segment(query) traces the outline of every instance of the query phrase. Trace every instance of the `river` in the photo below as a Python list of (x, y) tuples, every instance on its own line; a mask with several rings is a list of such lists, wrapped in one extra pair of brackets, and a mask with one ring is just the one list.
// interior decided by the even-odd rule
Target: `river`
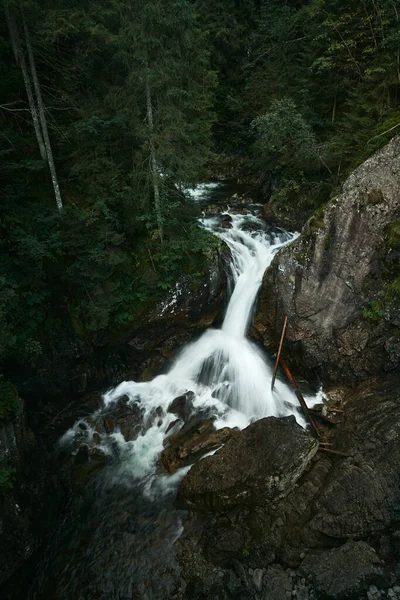
[[(98, 453), (107, 456), (107, 462), (84, 487), (84, 492), (71, 497), (65, 520), (43, 561), (41, 572), (30, 596), (31, 600), (119, 600), (137, 598), (152, 600), (179, 597), (183, 592), (179, 565), (176, 559), (180, 537), (184, 531), (185, 513), (174, 508), (174, 499), (178, 485), (190, 467), (183, 468), (173, 475), (161, 474), (159, 466), (159, 457), (167, 437), (180, 426), (168, 408), (175, 398), (189, 391), (194, 393), (192, 413), (214, 419), (214, 428), (233, 427), (243, 428), (261, 417), (294, 415), (300, 424), (305, 425), (297, 406), (297, 399), (287, 384), (278, 379), (271, 392), (272, 361), (257, 345), (248, 339), (247, 334), (264, 271), (280, 249), (295, 239), (296, 235), (266, 224), (258, 215), (259, 207), (252, 205), (239, 211), (227, 210), (212, 216), (203, 216), (198, 224), (225, 241), (231, 252), (231, 293), (222, 325), (219, 329), (209, 328), (195, 341), (182, 348), (168, 372), (158, 376), (149, 382), (126, 381), (104, 394), (101, 406), (91, 419), (81, 419), (60, 439), (60, 448), (67, 452), (78, 438), (91, 443)], [(138, 409), (145, 427), (134, 440), (126, 441), (121, 431), (99, 432), (95, 429), (98, 420), (120, 402), (124, 402)], [(224, 195), (218, 186), (203, 187), (193, 193), (194, 200), (206, 203), (212, 197)]]

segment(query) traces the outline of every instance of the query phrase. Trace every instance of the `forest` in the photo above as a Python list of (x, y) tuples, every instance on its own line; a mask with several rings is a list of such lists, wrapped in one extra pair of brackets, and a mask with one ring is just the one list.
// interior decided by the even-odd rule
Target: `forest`
[(62, 329), (71, 329), (88, 340), (106, 330), (117, 337), (128, 328), (185, 273), (195, 286), (200, 283), (210, 246), (218, 242), (195, 224), (196, 207), (187, 200), (186, 188), (224, 176), (248, 182), (280, 214), (294, 214), (304, 221), (336, 194), (348, 173), (400, 131), (400, 6), (397, 0), (213, 0), (40, 0), (4, 0), (0, 25), (1, 118), (0, 213), (0, 360), (26, 365), (37, 362)]

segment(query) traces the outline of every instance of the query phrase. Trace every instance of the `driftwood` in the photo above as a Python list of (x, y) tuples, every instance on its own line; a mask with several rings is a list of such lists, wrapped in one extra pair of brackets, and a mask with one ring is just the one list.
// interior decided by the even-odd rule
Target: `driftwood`
[(324, 404), (316, 404), (310, 409), (314, 412), (321, 412), (322, 410), (326, 410), (327, 412), (334, 413), (344, 413), (345, 411), (341, 409), (333, 407), (329, 407)]
[(279, 362), (281, 365), (299, 401), (301, 407), (305, 415), (316, 435), (320, 440), (320, 433), (310, 413), (305, 401), (294, 380), (286, 363), (282, 357), (280, 357)]
[(280, 342), (275, 364), (271, 384), (271, 390), (273, 390), (276, 378), (282, 347), (285, 333), (287, 324), (288, 318), (289, 317), (285, 316), (284, 322), (282, 330)]
[(318, 451), (322, 451), (345, 457), (347, 457), (351, 456), (350, 454), (343, 452), (339, 451), (324, 447), (319, 447)]
[(316, 417), (320, 420), (331, 425), (335, 425), (337, 424), (337, 420), (332, 416), (328, 414), (325, 414), (321, 411), (316, 411), (312, 408), (308, 409), (311, 413), (315, 413)]

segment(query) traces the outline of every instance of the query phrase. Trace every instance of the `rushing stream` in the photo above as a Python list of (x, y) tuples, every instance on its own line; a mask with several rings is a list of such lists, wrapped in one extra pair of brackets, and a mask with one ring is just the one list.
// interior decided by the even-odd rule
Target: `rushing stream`
[[(168, 407), (175, 398), (189, 391), (194, 392), (193, 408), (195, 413), (213, 415), (215, 427), (246, 427), (250, 422), (265, 416), (283, 416), (294, 414), (299, 422), (304, 425), (297, 408), (297, 399), (286, 384), (277, 380), (275, 388), (271, 393), (272, 363), (258, 347), (246, 337), (263, 274), (278, 250), (292, 241), (297, 236), (269, 226), (254, 214), (235, 214), (226, 212), (216, 216), (201, 218), (200, 225), (221, 238), (231, 249), (232, 292), (221, 329), (207, 329), (199, 339), (183, 348), (166, 374), (159, 375), (149, 382), (125, 381), (103, 396), (103, 405), (91, 420), (80, 420), (62, 437), (61, 446), (68, 447), (82, 432), (103, 453), (115, 457), (89, 487), (84, 498), (72, 501), (71, 511), (33, 596), (37, 599), (58, 598), (64, 600), (115, 599), (145, 597), (158, 600), (175, 593), (180, 571), (174, 560), (178, 539), (182, 532), (184, 513), (173, 508), (174, 496), (179, 483), (190, 467), (186, 467), (171, 476), (160, 474), (158, 461), (166, 436), (177, 416), (168, 412)], [(110, 409), (122, 397), (140, 409), (146, 428), (133, 441), (126, 441), (121, 432), (98, 434), (95, 429), (96, 416)]]

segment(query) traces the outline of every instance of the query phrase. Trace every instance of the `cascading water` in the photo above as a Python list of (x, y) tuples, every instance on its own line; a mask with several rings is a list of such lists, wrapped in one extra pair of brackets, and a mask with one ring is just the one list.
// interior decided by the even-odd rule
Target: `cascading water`
[[(262, 220), (252, 214), (242, 215), (227, 212), (214, 217), (200, 219), (200, 225), (221, 238), (230, 247), (233, 289), (221, 328), (208, 330), (196, 341), (183, 348), (168, 372), (148, 382), (125, 381), (103, 396), (103, 405), (91, 418), (79, 421), (61, 439), (60, 446), (68, 448), (74, 440), (82, 440), (95, 451), (111, 456), (111, 460), (85, 488), (85, 496), (75, 499), (61, 531), (50, 552), (31, 598), (37, 600), (56, 597), (60, 600), (98, 598), (102, 600), (142, 597), (144, 588), (148, 599), (168, 598), (179, 585), (179, 566), (175, 558), (178, 546), (174, 543), (182, 532), (182, 513), (172, 507), (177, 485), (190, 467), (181, 468), (173, 475), (161, 475), (158, 464), (166, 437), (176, 432), (176, 416), (167, 411), (171, 403), (176, 397), (190, 391), (194, 393), (192, 413), (214, 418), (214, 427), (245, 427), (252, 421), (268, 415), (283, 416), (294, 414), (299, 422), (305, 425), (297, 408), (297, 400), (289, 387), (277, 379), (273, 394), (271, 388), (272, 364), (259, 348), (246, 337), (254, 305), (264, 272), (278, 250), (292, 241), (296, 236), (279, 229), (268, 228)], [(94, 428), (122, 398), (140, 410), (143, 426), (135, 439), (127, 441), (119, 430), (109, 434)], [(57, 595), (52, 589), (57, 579)], [(46, 591), (50, 587), (52, 591), (49, 597)]]
[[(159, 494), (159, 477), (157, 473), (157, 459), (163, 448), (164, 439), (171, 422), (177, 418), (166, 411), (173, 399), (189, 391), (195, 393), (194, 410), (205, 410), (216, 418), (215, 425), (216, 429), (228, 426), (242, 428), (254, 420), (267, 416), (283, 416), (294, 414), (300, 423), (304, 423), (297, 409), (297, 400), (288, 386), (278, 380), (272, 393), (271, 388), (272, 368), (262, 351), (245, 337), (264, 272), (278, 250), (292, 241), (297, 236), (278, 229), (267, 230), (264, 222), (252, 214), (240, 215), (227, 212), (219, 216), (200, 219), (201, 225), (225, 241), (231, 249), (232, 258), (231, 267), (234, 286), (221, 328), (208, 330), (196, 341), (185, 347), (180, 353), (167, 374), (160, 375), (150, 382), (124, 382), (104, 396), (105, 407), (127, 395), (131, 403), (139, 403), (144, 413), (143, 419), (152, 423), (145, 433), (132, 442), (125, 442), (122, 435), (113, 434), (124, 455), (123, 468), (126, 474), (146, 482), (146, 494), (155, 485)], [(221, 224), (226, 219), (230, 220), (231, 226), (225, 229)]]

